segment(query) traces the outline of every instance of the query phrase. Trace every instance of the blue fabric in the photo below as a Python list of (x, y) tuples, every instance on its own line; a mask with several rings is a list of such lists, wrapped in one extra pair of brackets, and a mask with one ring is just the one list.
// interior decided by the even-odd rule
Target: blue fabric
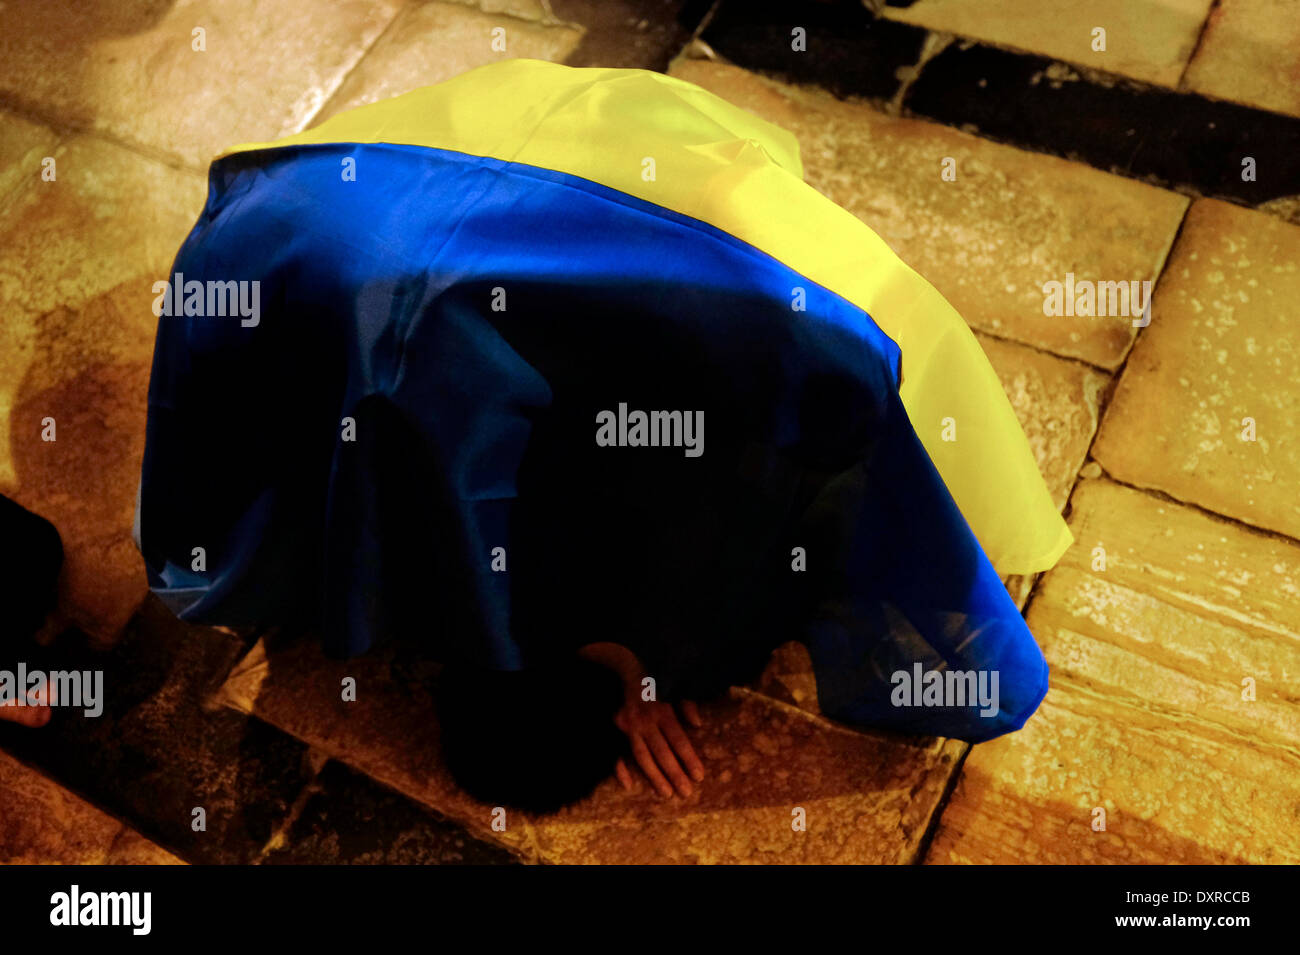
[[(531, 167), (421, 147), (347, 144), (293, 147), (232, 155), (212, 165), (209, 202), (172, 268), (187, 281), (260, 281), (260, 320), (248, 328), (236, 317), (170, 315), (160, 318), (150, 392), (139, 531), (152, 587), (185, 619), (219, 624), (298, 624), (320, 629), (328, 653), (350, 656), (399, 631), (426, 640), (434, 657), (502, 669), (529, 667), (595, 639), (624, 642), (642, 657), (666, 695), (700, 692), (759, 664), (778, 643), (801, 638), (811, 650), (824, 712), (853, 723), (982, 740), (1018, 727), (1046, 692), (1046, 666), (1037, 647), (912, 430), (898, 395), (900, 352), (865, 313), (759, 251), (710, 226), (581, 179)], [(929, 668), (1000, 671), (1001, 711), (990, 719), (975, 706), (895, 707), (889, 675), (917, 661)], [(704, 411), (704, 454), (694, 458), (673, 447), (597, 447), (596, 416), (623, 403), (630, 409)], [(357, 182), (342, 178), (343, 158), (356, 158)], [(805, 548), (807, 570), (792, 570), (793, 547)], [(506, 572), (492, 569), (495, 547), (506, 548)], [(203, 547), (207, 566), (193, 571), (194, 547)], [(343, 440), (345, 417), (355, 421), (355, 441)]]

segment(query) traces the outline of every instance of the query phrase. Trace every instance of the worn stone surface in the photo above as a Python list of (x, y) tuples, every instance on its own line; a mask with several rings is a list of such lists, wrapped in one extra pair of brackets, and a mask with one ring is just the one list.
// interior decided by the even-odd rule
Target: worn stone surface
[[(131, 536), (144, 439), (147, 390), (157, 320), (152, 312), (152, 283), (166, 276), (176, 251), (201, 210), (206, 190), (202, 176), (179, 171), (93, 137), (75, 137), (55, 149), (57, 180), (27, 183), (0, 212), (0, 431), (0, 491), (52, 522), (62, 535), (65, 551), (62, 610), (85, 631), (106, 640), (121, 629), (144, 596), (146, 585), (143, 566)], [(55, 419), (55, 441), (42, 440), (45, 418)]]
[[(1214, 0), (1058, 0), (1047, 5), (1036, 0), (1000, 0), (995, 5), (976, 0), (921, 0), (905, 8), (887, 7), (881, 11), (886, 17), (936, 30), (979, 39), (1170, 87), (1176, 85), (1194, 50), (1201, 27)], [(1106, 30), (1106, 51), (1093, 51), (1093, 29), (1099, 27)]]
[[(1092, 453), (1109, 473), (1126, 482), (1155, 489), (1249, 523), (1300, 538), (1300, 392), (1295, 383), (1300, 315), (1300, 229), (1268, 215), (1209, 199), (1194, 204), (1156, 294), (1151, 325), (1144, 330), (1119, 382)], [(1253, 420), (1256, 440), (1245, 440), (1249, 418)]]
[(40, 180), (42, 159), (50, 154), (58, 140), (57, 134), (48, 127), (11, 114), (0, 112), (0, 206), (10, 194), (21, 186), (28, 186)]
[(1300, 116), (1300, 15), (1293, 0), (1220, 0), (1211, 13), (1203, 36), (1184, 78), (1186, 87), (1201, 93), (1295, 116)]
[(75, 865), (184, 864), (181, 860), (49, 779), (0, 751), (0, 804), (5, 808), (0, 814), (0, 864), (70, 864)]
[(819, 87), (841, 97), (867, 98), (880, 103), (893, 99), (922, 55), (928, 35), (924, 29), (876, 17), (861, 0), (825, 0), (821, 2), (792, 4), (784, 0), (728, 0), (712, 6), (701, 39), (714, 57), (794, 83)]
[[(963, 745), (957, 741), (913, 740), (853, 732), (739, 689), (730, 702), (709, 706), (706, 726), (697, 733), (697, 747), (711, 774), (689, 799), (660, 800), (643, 783), (635, 794), (625, 794), (615, 780), (607, 781), (588, 799), (535, 822), (542, 859), (574, 863), (734, 864), (739, 863), (817, 864), (907, 863), (914, 860), (927, 825)], [(807, 831), (795, 831), (791, 823), (801, 809)]]
[(471, 7), (488, 14), (499, 14), (534, 21), (552, 21), (555, 17), (547, 9), (549, 0), (449, 0), (452, 2)]
[[(223, 692), (226, 703), (256, 714), (469, 829), (473, 835), (501, 843), (526, 859), (550, 862), (745, 861), (909, 861), (915, 853), (962, 744), (854, 733), (754, 694), (738, 691), (736, 699), (703, 706), (708, 724), (698, 739), (714, 779), (689, 799), (661, 802), (647, 788), (628, 796), (612, 778), (581, 803), (548, 817), (510, 811), (505, 832), (491, 832), (491, 809), (461, 794), (440, 763), (433, 699), (419, 671), (395, 665), (393, 655), (377, 654), (340, 664), (326, 660), (309, 643), (299, 640), (281, 648), (265, 642), (233, 673)], [(805, 834), (791, 831), (791, 812), (802, 805), (813, 822)], [(342, 702), (340, 688), (345, 675), (357, 679), (357, 702)]]
[[(1228, 198), (1253, 206), (1294, 197), (1300, 185), (1300, 119), (1190, 93), (1117, 78), (1109, 74), (1068, 65), (1046, 57), (1005, 50), (982, 43), (952, 43), (941, 49), (908, 87), (901, 106), (908, 112), (1006, 143), (1075, 160), (1128, 177), (1188, 193)], [(1243, 157), (1256, 160), (1255, 178), (1243, 178)]]
[[(583, 32), (569, 25), (549, 24), (486, 14), (461, 3), (436, 3), (410, 4), (343, 83), (317, 119), (449, 79), (476, 67), (512, 57), (562, 61), (580, 41)], [(494, 30), (503, 30), (504, 52), (494, 49)]]
[(313, 791), (287, 833), (277, 838), (271, 851), (264, 856), (263, 863), (305, 865), (370, 864), (384, 865), (513, 864), (517, 859), (504, 849), (471, 837), (464, 829), (406, 798), (337, 762), (330, 761), (312, 784)]
[[(0, 722), (0, 746), (74, 789), (150, 837), (178, 851), (191, 862), (242, 863), (255, 860), (315, 772), (304, 745), (263, 722), (205, 702), (244, 651), (244, 641), (226, 632), (178, 622), (152, 597), (111, 651), (94, 650), (67, 634), (50, 647), (27, 646), (20, 655), (30, 669), (103, 671), (103, 712), (96, 717), (78, 709), (55, 709), (50, 725), (36, 732)], [(196, 832), (192, 825), (196, 807), (205, 810), (206, 830)], [(10, 656), (0, 666), (12, 669), (15, 660)]]
[(565, 60), (569, 65), (614, 68), (638, 68), (665, 71), (672, 56), (679, 52), (688, 41), (692, 32), (711, 7), (709, 0), (548, 0), (552, 12), (558, 19), (583, 27), (582, 40)]
[[(1300, 830), (1295, 825), (1295, 808), (1300, 802), (1297, 747), (1300, 742), (1300, 702), (1296, 700), (1294, 675), (1300, 668), (1300, 546), (1103, 479), (1082, 481), (1071, 501), (1075, 545), (1041, 583), (1026, 618), (1052, 666), (1052, 687), (1043, 706), (1020, 732), (973, 749), (932, 844), (930, 862), (1170, 863), (1227, 862), (1294, 863), (1300, 859)], [(1106, 809), (1107, 831), (1092, 831), (1093, 809)], [(1254, 680), (1255, 700), (1242, 700), (1244, 679)]]
[[(694, 59), (677, 61), (672, 72), (790, 130), (799, 139), (807, 181), (874, 229), (900, 257), (935, 285), (974, 328), (1112, 369), (1122, 361), (1135, 333), (1130, 317), (1051, 317), (1043, 315), (1045, 281), (1065, 281), (1067, 271), (1093, 281), (1152, 280), (1157, 274), (1186, 207), (1185, 197), (1053, 157), (1022, 152), (931, 123), (891, 117), (863, 105), (842, 102), (822, 93), (784, 86), (732, 67)], [(941, 180), (943, 159), (955, 159), (957, 181)]]
[[(4, 9), (5, 29), (0, 35), (0, 93), (33, 115), (56, 116), (67, 124), (98, 129), (201, 165), (227, 146), (246, 141), (266, 141), (302, 128), (397, 13), (398, 0), (347, 0), (326, 4), (287, 4), (266, 0), (182, 0), (172, 3), (149, 0), (99, 0), (85, 5), (10, 1)], [(194, 50), (196, 28), (205, 30), (203, 51)]]
[(1094, 369), (1016, 344), (980, 334), (979, 341), (996, 373), (1025, 433), (1039, 468), (1058, 508), (1063, 508), (1097, 428), (1101, 395), (1109, 379)]
[[(226, 705), (258, 717), (467, 828), (474, 835), (501, 843), (527, 859), (537, 859), (530, 826), (524, 813), (512, 813), (506, 832), (492, 833), (492, 807), (474, 800), (460, 790), (442, 765), (431, 680), (434, 671), (412, 662), (395, 646), (347, 661), (326, 660), (311, 638), (277, 638), (261, 641), (231, 674), (218, 697)], [(342, 688), (345, 677), (356, 680), (356, 701), (344, 701)]]

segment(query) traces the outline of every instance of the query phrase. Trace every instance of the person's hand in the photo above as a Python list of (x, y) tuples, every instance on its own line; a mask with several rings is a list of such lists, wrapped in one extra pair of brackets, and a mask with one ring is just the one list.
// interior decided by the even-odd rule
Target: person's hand
[[(638, 686), (634, 692), (629, 692), (623, 706), (616, 715), (615, 723), (628, 737), (633, 758), (644, 775), (662, 796), (670, 799), (675, 791), (686, 798), (694, 791), (690, 780), (700, 782), (705, 776), (704, 767), (683, 729), (671, 704), (641, 700)], [(627, 791), (634, 789), (633, 773), (623, 758), (616, 765), (616, 776)], [(683, 701), (681, 705), (682, 715), (695, 728), (703, 724), (694, 702)]]
[[(644, 775), (664, 798), (671, 798), (675, 791), (687, 797), (694, 791), (690, 780), (698, 782), (704, 778), (704, 769), (671, 704), (642, 700), (643, 680), (647, 674), (637, 657), (624, 646), (609, 641), (585, 645), (578, 653), (582, 657), (607, 667), (619, 675), (624, 687), (624, 702), (615, 717), (616, 726), (628, 737), (633, 759)], [(634, 774), (626, 759), (619, 759), (616, 768), (617, 777), (627, 791), (634, 789)], [(702, 719), (694, 702), (684, 701), (680, 705), (682, 715), (692, 727), (701, 727)]]

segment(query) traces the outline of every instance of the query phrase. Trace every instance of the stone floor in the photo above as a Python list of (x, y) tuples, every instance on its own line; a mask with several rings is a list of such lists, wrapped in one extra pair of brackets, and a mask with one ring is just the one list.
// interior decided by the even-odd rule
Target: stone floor
[[(1300, 314), (1300, 23), (1293, 0), (1100, 0), (1093, 2), (938, 0), (815, 3), (667, 0), (344, 0), (100, 0), (81, 4), (10, 0), (0, 11), (0, 490), (58, 525), (68, 551), (60, 607), (72, 628), (51, 646), (31, 646), (28, 665), (103, 668), (110, 699), (98, 720), (62, 711), (40, 732), (0, 722), (0, 862), (265, 863), (769, 862), (1300, 862), (1300, 388), (1293, 383)], [(799, 138), (808, 182), (869, 224), (967, 317), (1000, 377), (1077, 543), (1051, 572), (1009, 582), (1054, 670), (1048, 700), (1021, 732), (984, 745), (849, 731), (820, 717), (806, 655), (793, 643), (777, 653), (762, 680), (713, 705), (698, 742), (714, 774), (690, 799), (665, 802), (609, 784), (557, 815), (498, 817), (457, 790), (441, 767), (426, 662), (399, 647), (346, 665), (324, 660), (306, 638), (181, 625), (149, 596), (130, 534), (155, 321), (146, 303), (204, 202), (207, 157), (227, 145), (297, 131), (341, 110), (452, 76), (503, 55), (670, 71), (786, 127)], [(1041, 286), (1066, 277), (1154, 283), (1149, 326), (1123, 318), (1044, 317)], [(339, 701), (342, 677), (357, 679), (357, 702)], [(791, 831), (793, 809), (806, 810), (808, 832)], [(57, 442), (40, 440), (48, 416), (57, 419)], [(806, 31), (808, 51), (791, 51), (793, 29)], [(495, 27), (505, 28), (506, 54), (489, 44)]]

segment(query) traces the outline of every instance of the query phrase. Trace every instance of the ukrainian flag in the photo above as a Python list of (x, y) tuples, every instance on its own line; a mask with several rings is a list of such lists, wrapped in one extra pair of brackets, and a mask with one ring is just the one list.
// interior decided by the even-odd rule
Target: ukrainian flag
[[(230, 624), (300, 623), (320, 629), (330, 653), (357, 654), (392, 632), (418, 633), (436, 657), (518, 670), (592, 640), (618, 640), (638, 652), (667, 694), (704, 692), (710, 680), (735, 680), (789, 638), (809, 645), (823, 711), (848, 722), (979, 740), (1019, 727), (1046, 693), (1047, 665), (997, 576), (1048, 569), (1072, 542), (995, 375), (961, 316), (867, 227), (805, 184), (794, 137), (693, 85), (658, 73), (511, 60), (344, 114), (277, 142), (236, 147), (212, 163), (208, 203), (177, 257), (158, 328), (137, 533), (154, 588), (184, 619)], [(998, 673), (998, 710), (899, 693), (897, 673), (924, 671)], [(702, 454), (625, 439), (628, 409), (700, 415)], [(596, 442), (597, 423), (618, 412), (619, 447)]]

